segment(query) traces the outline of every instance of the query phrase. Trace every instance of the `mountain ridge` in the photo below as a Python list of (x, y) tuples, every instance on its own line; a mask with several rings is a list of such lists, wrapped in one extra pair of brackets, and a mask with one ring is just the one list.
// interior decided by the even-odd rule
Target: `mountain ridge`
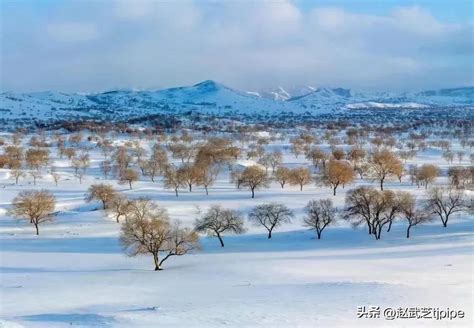
[(288, 98), (291, 94), (281, 87), (276, 88), (286, 95), (286, 100), (276, 96), (272, 99), (266, 98), (259, 94), (237, 90), (212, 80), (206, 80), (190, 86), (183, 86), (152, 91), (118, 90), (87, 94), (57, 92), (51, 91), (24, 93), (0, 92), (0, 112), (5, 119), (19, 119), (46, 120), (69, 116), (80, 117), (93, 115), (98, 116), (104, 115), (113, 119), (114, 116), (127, 117), (160, 113), (174, 113), (178, 115), (184, 112), (225, 115), (231, 114), (248, 115), (265, 113), (276, 114), (285, 112), (319, 114), (335, 113), (342, 110), (369, 109), (418, 109), (445, 106), (474, 106), (474, 87), (462, 87), (416, 92), (391, 93), (387, 92), (363, 92), (342, 88), (315, 88), (309, 93)]

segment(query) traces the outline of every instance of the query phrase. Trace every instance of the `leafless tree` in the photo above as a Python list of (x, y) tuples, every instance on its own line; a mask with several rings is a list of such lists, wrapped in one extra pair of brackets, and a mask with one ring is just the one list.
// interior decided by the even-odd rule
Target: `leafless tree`
[(289, 180), (290, 184), (295, 185), (299, 185), (300, 187), (300, 191), (304, 190), (303, 189), (303, 186), (308, 184), (311, 183), (312, 179), (311, 172), (308, 168), (300, 167), (299, 168), (295, 168), (291, 170), (290, 174), (290, 178)]
[(113, 187), (114, 186), (112, 186), (108, 184), (104, 184), (100, 183), (102, 184), (94, 184), (89, 187), (85, 198), (86, 202), (90, 202), (94, 200), (98, 200), (102, 202), (103, 209), (106, 209), (109, 203), (113, 198), (117, 197), (117, 193)]
[(310, 200), (305, 208), (306, 216), (304, 219), (304, 225), (315, 231), (318, 239), (321, 239), (322, 231), (328, 226), (334, 223), (336, 219), (337, 212), (331, 200), (332, 199), (322, 199), (318, 200)]
[(439, 216), (441, 220), (444, 227), (447, 227), (448, 221), (451, 215), (451, 214), (465, 210), (466, 206), (464, 194), (463, 190), (450, 188), (434, 188), (428, 191), (428, 195), (425, 206), (425, 211), (433, 214)]
[(11, 178), (12, 176), (15, 180), (15, 184), (18, 184), (19, 178), (24, 177), (25, 177), (25, 172), (20, 168), (14, 168), (16, 169), (11, 169), (10, 172)]
[(283, 155), (281, 151), (275, 151), (271, 153), (270, 154), (269, 161), (272, 167), (272, 171), (275, 172), (276, 167), (280, 165), (281, 164), (283, 159)]
[(130, 200), (125, 197), (125, 196), (119, 194), (114, 197), (108, 200), (106, 206), (105, 206), (107, 214), (113, 216), (117, 223), (119, 223), (120, 218), (125, 217), (127, 216), (131, 209), (130, 204)]
[(307, 159), (312, 161), (313, 165), (317, 168), (325, 168), (326, 164), (326, 163), (329, 159), (330, 155), (319, 148), (315, 147), (316, 148), (312, 148), (307, 154), (306, 157)]
[(196, 220), (195, 225), (195, 230), (198, 232), (202, 232), (207, 233), (218, 238), (222, 247), (224, 247), (224, 243), (222, 237), (222, 233), (228, 232), (237, 234), (241, 234), (245, 231), (244, 226), (244, 222), (241, 214), (235, 210), (225, 209), (220, 206), (212, 206), (202, 217)]
[(406, 219), (408, 223), (406, 234), (406, 238), (410, 238), (410, 231), (412, 227), (423, 223), (431, 220), (431, 218), (426, 212), (422, 210), (417, 206), (416, 199), (413, 195), (408, 192), (401, 192), (400, 202), (402, 217)]
[(40, 224), (51, 219), (55, 208), (55, 197), (48, 190), (41, 190), (39, 191), (23, 191), (19, 193), (19, 195), (14, 198), (12, 203), (12, 207), (9, 212), (10, 215), (20, 218), (27, 219), (35, 226), (36, 231), (36, 235), (39, 235), (39, 224)]
[(241, 178), (241, 185), (249, 188), (252, 194), (252, 198), (254, 198), (255, 190), (262, 187), (267, 187), (269, 183), (269, 180), (265, 170), (256, 165), (246, 167), (242, 173)]
[(54, 183), (55, 181), (55, 186), (58, 186), (59, 181), (61, 180), (61, 175), (57, 172), (53, 170), (55, 169), (52, 169), (51, 176), (52, 176)]
[(267, 229), (268, 233), (268, 239), (272, 238), (272, 231), (276, 228), (280, 226), (285, 223), (289, 223), (294, 216), (292, 211), (286, 206), (282, 204), (274, 203), (268, 203), (266, 204), (258, 205), (252, 209), (248, 215), (249, 220), (255, 225), (261, 225)]
[(323, 172), (322, 181), (325, 185), (330, 186), (333, 190), (333, 195), (336, 196), (336, 190), (339, 185), (345, 186), (347, 184), (351, 183), (355, 178), (355, 173), (351, 166), (348, 162), (340, 160), (331, 160), (328, 164)]
[(192, 192), (192, 186), (198, 182), (199, 180), (201, 171), (200, 171), (199, 167), (189, 164), (191, 163), (186, 163), (179, 167), (178, 170), (177, 174), (180, 176), (180, 180), (184, 182), (188, 186), (189, 192)]
[(195, 166), (195, 171), (197, 175), (197, 184), (200, 185), (204, 186), (206, 194), (207, 196), (208, 194), (208, 189), (215, 181), (216, 180), (220, 170), (218, 165), (214, 164), (214, 165), (210, 164), (212, 165), (199, 165)]
[(164, 184), (165, 188), (173, 188), (175, 192), (176, 197), (178, 197), (178, 189), (186, 185), (185, 181), (183, 181), (182, 175), (179, 174), (178, 171), (174, 165), (170, 165), (165, 169), (164, 180)]
[(286, 183), (290, 180), (291, 176), (291, 169), (288, 168), (284, 166), (279, 166), (274, 173), (274, 178), (280, 185), (282, 189), (283, 189)]
[(369, 162), (370, 168), (370, 172), (373, 178), (380, 182), (380, 189), (383, 190), (383, 186), (385, 179), (391, 176), (397, 176), (404, 169), (401, 161), (397, 157), (394, 153), (388, 150), (381, 150), (379, 151), (375, 151), (371, 156)]
[(99, 166), (102, 173), (104, 177), (104, 179), (107, 179), (109, 173), (111, 172), (112, 168), (112, 164), (109, 160), (105, 160), (101, 162), (100, 162)]
[(428, 184), (432, 183), (438, 176), (439, 174), (439, 169), (436, 165), (428, 164), (423, 164), (417, 171), (417, 181), (424, 185), (426, 190), (428, 188)]
[(401, 196), (391, 191), (378, 191), (370, 187), (358, 187), (347, 192), (345, 202), (346, 203), (343, 218), (349, 221), (355, 226), (365, 223), (367, 225), (369, 234), (373, 234), (376, 240), (380, 239), (383, 227), (388, 224), (390, 229), (392, 223), (401, 210), (401, 204), (400, 206)]
[(36, 186), (36, 184), (37, 180), (42, 178), (42, 175), (41, 171), (35, 170), (31, 170), (28, 172), (29, 176), (33, 179), (33, 185)]
[(179, 222), (175, 221), (170, 227), (164, 249), (165, 255), (161, 260), (158, 265), (158, 270), (161, 270), (163, 264), (166, 260), (172, 256), (181, 256), (186, 254), (190, 251), (196, 249), (200, 249), (199, 239), (199, 235), (195, 231), (188, 228), (182, 228)]
[(131, 168), (127, 168), (129, 169), (125, 169), (120, 173), (119, 180), (119, 184), (127, 184), (128, 182), (129, 188), (130, 189), (132, 189), (132, 183), (138, 181), (139, 177), (139, 173), (135, 170)]
[(169, 238), (169, 233), (170, 227), (169, 218), (166, 211), (159, 211), (156, 213), (150, 213), (144, 218), (128, 218), (122, 225), (120, 238), (120, 242), (125, 252), (130, 256), (135, 256), (141, 254), (152, 254), (155, 266), (155, 271), (161, 270), (160, 266), (159, 255), (160, 251), (164, 249)]

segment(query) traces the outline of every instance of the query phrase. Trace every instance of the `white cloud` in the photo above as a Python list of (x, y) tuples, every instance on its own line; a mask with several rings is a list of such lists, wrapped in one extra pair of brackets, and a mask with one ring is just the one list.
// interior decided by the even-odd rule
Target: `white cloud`
[[(353, 13), (336, 7), (318, 7), (310, 11), (302, 11), (291, 1), (182, 1), (170, 2), (140, 0), (122, 1), (85, 9), (80, 20), (76, 12), (65, 7), (56, 17), (35, 17), (35, 24), (21, 27), (20, 39), (4, 47), (8, 52), (1, 60), (6, 77), (3, 88), (20, 89), (98, 90), (113, 87), (165, 87), (192, 83), (206, 79), (215, 79), (238, 88), (252, 89), (283, 85), (307, 84), (340, 86), (356, 88), (385, 89), (429, 88), (472, 84), (473, 29), (472, 24), (456, 24), (441, 22), (420, 6), (396, 8), (387, 15)], [(4, 32), (14, 33), (18, 26), (5, 24)], [(36, 51), (24, 51), (21, 44), (27, 44)], [(64, 74), (51, 76), (50, 71), (60, 71)], [(47, 39), (41, 34), (46, 25)]]

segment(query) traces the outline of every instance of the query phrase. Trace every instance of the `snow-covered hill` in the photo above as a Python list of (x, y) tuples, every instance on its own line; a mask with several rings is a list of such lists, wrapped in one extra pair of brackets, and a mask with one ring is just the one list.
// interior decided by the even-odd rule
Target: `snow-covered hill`
[(312, 86), (301, 86), (286, 88), (279, 86), (278, 87), (270, 89), (259, 91), (249, 91), (246, 93), (253, 95), (263, 98), (281, 101), (285, 101), (290, 99), (294, 97), (298, 97), (306, 95), (316, 90), (316, 88)]
[(172, 113), (177, 115), (188, 112), (196, 112), (209, 114), (228, 115), (232, 114), (243, 115), (262, 114), (266, 113), (277, 115), (282, 112), (304, 113), (308, 112), (314, 115), (357, 109), (420, 109), (429, 107), (470, 106), (474, 105), (474, 87), (437, 90), (414, 93), (373, 93), (357, 92), (341, 88), (320, 88), (313, 90), (309, 86), (288, 92), (281, 87), (265, 95), (257, 92), (242, 92), (213, 81), (207, 80), (192, 86), (180, 87), (150, 91), (116, 90), (93, 94), (70, 94), (55, 92), (17, 93), (6, 92), (0, 94), (0, 111), (3, 121), (47, 121), (76, 118), (88, 118), (112, 120), (162, 113)]
[(333, 89), (325, 88), (320, 88), (309, 94), (299, 97), (295, 97), (288, 100), (298, 106), (320, 111), (326, 108), (367, 109), (390, 109), (397, 108), (416, 109), (432, 107), (449, 106), (472, 106), (474, 103), (474, 87), (445, 89), (412, 93), (399, 93), (401, 94), (382, 92), (370, 93), (356, 92), (347, 89), (337, 88)]

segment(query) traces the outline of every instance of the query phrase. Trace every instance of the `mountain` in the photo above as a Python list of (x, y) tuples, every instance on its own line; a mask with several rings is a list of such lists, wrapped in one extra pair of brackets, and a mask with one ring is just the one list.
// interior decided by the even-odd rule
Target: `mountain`
[(291, 93), (282, 88), (277, 88), (278, 94), (268, 98), (259, 93), (244, 92), (233, 89), (214, 81), (208, 80), (194, 85), (151, 91), (115, 90), (92, 94), (84, 94), (52, 92), (17, 93), (7, 92), (0, 94), (0, 112), (2, 121), (48, 121), (60, 119), (89, 118), (108, 120), (115, 120), (162, 113), (180, 114), (192, 112), (223, 115), (221, 116), (233, 115), (278, 114), (284, 112), (302, 113), (307, 112), (315, 115), (357, 109), (418, 109), (430, 107), (463, 106), (474, 106), (474, 87), (435, 90), (412, 93), (358, 92), (342, 88), (315, 88), (309, 87), (299, 88), (300, 95), (294, 90), (291, 98)]
[(247, 93), (255, 96), (268, 99), (281, 101), (285, 101), (290, 99), (294, 97), (302, 96), (310, 93), (316, 90), (316, 88), (309, 86), (299, 86), (288, 88), (284, 88), (278, 85), (278, 87), (270, 89), (259, 91), (247, 91)]
[(327, 88), (319, 88), (312, 92), (306, 95), (289, 99), (288, 101), (298, 107), (300, 106), (308, 109), (320, 111), (329, 108), (360, 109), (388, 109), (397, 108), (414, 109), (445, 106), (470, 106), (474, 105), (474, 87), (466, 87), (462, 88), (445, 89), (430, 91), (426, 91), (411, 93), (407, 92), (398, 94), (394, 93), (380, 92), (353, 92), (352, 90), (340, 88), (331, 89)]

